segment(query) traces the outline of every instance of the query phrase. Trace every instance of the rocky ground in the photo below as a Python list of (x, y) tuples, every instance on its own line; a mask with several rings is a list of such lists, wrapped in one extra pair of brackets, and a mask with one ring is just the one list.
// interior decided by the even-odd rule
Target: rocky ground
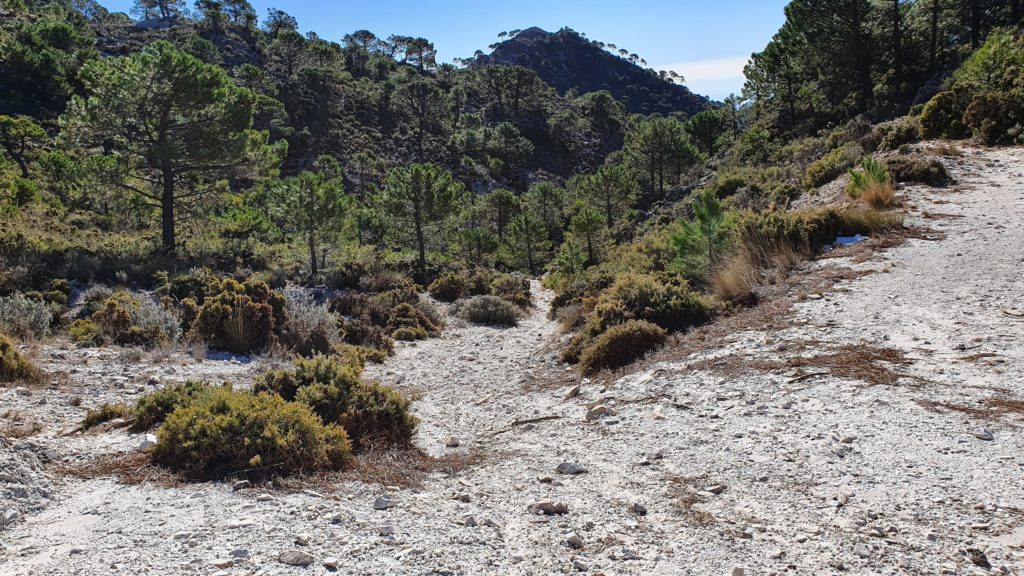
[[(417, 397), (416, 411), (423, 421), (416, 443), (429, 455), (465, 462), (431, 472), (421, 484), (403, 487), (348, 481), (289, 491), (215, 483), (168, 486), (159, 483), (125, 484), (108, 475), (86, 480), (56, 472), (103, 454), (135, 450), (141, 438), (120, 430), (68, 435), (89, 407), (108, 401), (128, 401), (163, 380), (193, 378), (249, 382), (269, 361), (197, 360), (183, 353), (146, 355), (45, 346), (35, 352), (38, 362), (55, 377), (50, 388), (0, 389), (0, 406), (43, 428), (27, 438), (0, 442), (0, 509), (10, 526), (0, 533), (0, 574), (320, 574), (487, 574), (540, 575), (557, 573), (628, 574), (1024, 574), (1024, 241), (1024, 149), (966, 150), (966, 156), (946, 160), (958, 183), (946, 188), (904, 187), (914, 233), (903, 244), (873, 240), (807, 266), (777, 292), (799, 301), (768, 323), (741, 324), (699, 345), (687, 338), (632, 373), (582, 381), (558, 361), (558, 326), (544, 317), (551, 295), (535, 286), (537, 309), (515, 329), (450, 326), (442, 338), (401, 346), (396, 357), (368, 373)], [(795, 279), (836, 274), (849, 278), (820, 293), (801, 291)]]

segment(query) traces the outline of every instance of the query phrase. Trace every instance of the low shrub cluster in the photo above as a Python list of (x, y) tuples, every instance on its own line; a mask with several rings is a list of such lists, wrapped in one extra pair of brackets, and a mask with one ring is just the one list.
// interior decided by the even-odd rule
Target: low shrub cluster
[(0, 382), (9, 382), (21, 380), (31, 380), (37, 378), (39, 374), (38, 369), (18, 351), (17, 346), (13, 340), (6, 335), (0, 334)]
[(816, 188), (833, 181), (842, 174), (854, 166), (862, 155), (863, 151), (857, 143), (847, 143), (833, 150), (811, 164), (804, 173), (803, 182), (807, 188)]
[(666, 337), (666, 330), (650, 322), (639, 320), (631, 320), (623, 324), (613, 326), (595, 338), (583, 351), (580, 358), (580, 369), (582, 374), (590, 374), (606, 369), (616, 369), (640, 359), (650, 351), (662, 346)]
[(428, 292), (437, 300), (451, 303), (463, 297), (468, 288), (468, 279), (462, 275), (454, 272), (444, 272), (428, 286)]
[(921, 136), (921, 123), (919, 119), (915, 117), (910, 116), (880, 124), (875, 129), (876, 135), (879, 139), (878, 151), (895, 151), (906, 145), (914, 143), (919, 141)]
[(88, 319), (79, 318), (69, 328), (68, 333), (72, 340), (81, 344), (98, 345), (109, 343), (126, 346), (152, 347), (165, 342), (174, 342), (180, 339), (182, 333), (181, 320), (175, 312), (170, 309), (167, 303), (157, 304), (147, 297), (137, 297), (125, 291), (118, 291), (109, 296)]
[(220, 387), (200, 396), (196, 401), (173, 411), (166, 418), (157, 433), (158, 441), (152, 452), (155, 462), (197, 478), (220, 477), (236, 473), (255, 474), (280, 474), (303, 473), (341, 468), (351, 455), (351, 444), (345, 430), (336, 424), (324, 424), (309, 406), (295, 402), (289, 402), (280, 396), (271, 394), (253, 394)]
[(910, 182), (923, 183), (932, 186), (941, 186), (946, 184), (950, 179), (943, 163), (937, 159), (914, 155), (897, 155), (885, 159), (885, 166), (895, 182)]
[(269, 287), (265, 282), (250, 280), (242, 282), (228, 278), (208, 284), (206, 298), (200, 303), (187, 299), (182, 303), (195, 308), (195, 318), (191, 328), (192, 332), (203, 339), (213, 348), (239, 354), (247, 354), (261, 350), (278, 339), (287, 322), (286, 303), (283, 296)]
[(339, 318), (325, 305), (315, 303), (304, 294), (296, 292), (287, 294), (286, 315), (287, 319), (281, 331), (281, 342), (297, 354), (308, 357), (318, 354), (328, 354), (342, 341)]
[(31, 298), (21, 293), (15, 293), (8, 296), (0, 297), (0, 331), (22, 339), (42, 339), (50, 334), (54, 315), (52, 307), (39, 299)]
[(524, 309), (530, 306), (532, 301), (529, 281), (524, 277), (518, 274), (508, 274), (482, 268), (478, 268), (470, 272), (444, 272), (429, 286), (428, 290), (435, 299), (444, 302), (453, 302), (466, 297), (490, 295), (502, 298)]
[[(582, 372), (623, 366), (641, 357), (661, 344), (667, 331), (681, 330), (707, 322), (715, 314), (715, 306), (711, 300), (693, 291), (683, 279), (669, 276), (661, 277), (652, 274), (626, 273), (616, 279), (614, 283), (595, 298), (584, 298), (583, 303), (586, 314), (583, 328), (576, 334), (562, 354), (562, 360), (572, 363), (580, 362)], [(619, 364), (613, 359), (626, 351), (619, 345), (631, 339), (635, 345)], [(661, 330), (661, 338), (650, 338), (649, 325)], [(620, 329), (605, 337), (614, 328), (628, 325), (629, 329)], [(591, 359), (585, 367), (582, 362), (588, 354)]]
[(392, 308), (388, 320), (386, 327), (393, 339), (409, 341), (426, 339), (439, 331), (437, 324), (420, 308), (408, 303), (400, 303)]
[(123, 404), (104, 403), (99, 409), (89, 409), (81, 425), (82, 430), (88, 430), (96, 427), (100, 425), (117, 419), (128, 418), (131, 414), (131, 408)]
[(989, 36), (985, 44), (968, 58), (954, 74), (951, 82), (945, 91), (939, 93), (926, 104), (921, 115), (921, 134), (926, 139), (940, 138), (959, 139), (971, 136), (988, 145), (1024, 143), (1024, 73), (1024, 38), (1006, 30), (995, 30)]
[(520, 309), (510, 302), (497, 296), (487, 295), (478, 295), (460, 302), (458, 314), (463, 319), (470, 323), (483, 325), (504, 326), (516, 325), (521, 315)]
[(407, 447), (419, 423), (411, 412), (411, 401), (396, 391), (379, 384), (362, 380), (361, 374), (368, 350), (342, 346), (338, 354), (297, 360), (293, 368), (269, 372), (257, 379), (251, 391), (235, 391), (230, 385), (216, 386), (196, 381), (168, 385), (140, 399), (132, 409), (117, 407), (116, 417), (130, 418), (134, 431), (148, 430), (159, 424), (158, 442), (153, 451), (154, 462), (197, 478), (208, 478), (240, 473), (252, 475), (283, 475), (337, 469), (344, 465), (354, 448), (368, 449), (384, 446)]
[(419, 421), (411, 414), (411, 402), (399, 393), (379, 385), (362, 381), (362, 362), (358, 357), (318, 356), (311, 359), (299, 359), (293, 369), (270, 372), (261, 377), (254, 385), (253, 391), (273, 393), (285, 399), (308, 405), (324, 422), (341, 424), (358, 447), (369, 447), (383, 444), (401, 446), (408, 445)]

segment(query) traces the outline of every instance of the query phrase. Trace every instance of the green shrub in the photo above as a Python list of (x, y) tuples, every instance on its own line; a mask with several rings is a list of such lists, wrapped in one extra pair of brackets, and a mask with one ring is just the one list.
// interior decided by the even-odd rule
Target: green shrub
[(87, 430), (116, 419), (129, 417), (131, 413), (131, 409), (127, 406), (123, 404), (117, 404), (105, 403), (97, 410), (89, 409), (81, 425), (82, 430)]
[(372, 323), (368, 317), (361, 317), (342, 321), (341, 326), (342, 340), (346, 344), (363, 347), (380, 351), (386, 355), (392, 354), (394, 349), (394, 342), (385, 329)]
[(418, 419), (411, 414), (411, 401), (400, 393), (390, 388), (374, 382), (368, 382), (359, 387), (349, 402), (347, 409), (338, 420), (353, 440), (363, 448), (369, 448), (380, 445), (389, 445), (404, 446), (409, 445), (419, 423)]
[(592, 333), (603, 332), (612, 326), (632, 320), (644, 320), (658, 325), (670, 331), (680, 330), (707, 322), (714, 312), (713, 304), (689, 288), (684, 281), (666, 282), (651, 274), (623, 274), (599, 297), (587, 322), (597, 327)]
[(344, 343), (335, 346), (334, 350), (335, 354), (342, 356), (353, 356), (358, 359), (360, 364), (364, 365), (368, 362), (372, 362), (376, 364), (383, 364), (386, 360), (388, 356), (388, 352), (378, 349)]
[[(393, 338), (397, 340), (422, 339), (438, 331), (438, 327), (423, 311), (409, 303), (400, 303), (392, 309), (387, 325), (387, 330), (391, 332)], [(417, 336), (410, 339), (409, 335)]]
[(215, 388), (205, 382), (189, 380), (182, 383), (170, 384), (144, 396), (137, 401), (132, 413), (133, 423), (132, 427), (136, 430), (147, 430), (165, 420), (167, 416), (177, 409), (191, 405), (201, 398), (211, 393)]
[(325, 425), (307, 405), (287, 401), (276, 395), (239, 392), (224, 388), (217, 388), (213, 392), (190, 405), (178, 409), (168, 415), (157, 433), (158, 441), (153, 450), (154, 462), (198, 478), (221, 477), (236, 473), (259, 475), (283, 475), (340, 469), (351, 455), (351, 443), (344, 429), (334, 424)]
[(72, 342), (89, 346), (100, 346), (104, 344), (106, 340), (100, 327), (92, 319), (76, 319), (68, 329), (68, 334)]
[(520, 310), (512, 303), (498, 296), (480, 295), (468, 299), (460, 303), (459, 310), (459, 316), (470, 323), (484, 325), (516, 325), (521, 314)]
[(9, 382), (19, 380), (33, 380), (39, 377), (39, 372), (37, 368), (17, 350), (17, 347), (13, 340), (5, 335), (0, 334), (0, 382)]
[(882, 137), (878, 149), (881, 151), (889, 151), (896, 150), (905, 145), (918, 142), (921, 136), (921, 126), (920, 122), (917, 118), (907, 117), (895, 121), (879, 125), (876, 129)]
[(989, 91), (978, 94), (971, 100), (964, 115), (964, 123), (972, 130), (974, 137), (987, 145), (1024, 143), (1024, 89), (1016, 88), (1009, 91)]
[(20, 292), (4, 297), (0, 297), (0, 331), (24, 339), (34, 338), (38, 340), (50, 335), (53, 313), (50, 306), (39, 300), (30, 298)]
[(490, 294), (496, 296), (500, 297), (523, 309), (529, 308), (532, 302), (530, 286), (529, 280), (522, 276), (517, 274), (499, 274), (494, 277), (490, 284)]
[(922, 139), (963, 139), (971, 135), (963, 120), (966, 107), (963, 96), (953, 91), (945, 91), (937, 94), (925, 105), (920, 118)]
[(803, 179), (805, 186), (809, 188), (817, 188), (834, 180), (854, 165), (863, 153), (861, 147), (854, 143), (848, 143), (833, 150), (814, 162), (806, 169)]
[(317, 356), (309, 360), (299, 359), (294, 369), (267, 373), (256, 381), (253, 388), (255, 392), (268, 392), (309, 406), (324, 422), (339, 423), (345, 427), (350, 438), (362, 447), (388, 440), (405, 443), (412, 435), (418, 422), (411, 414), (409, 401), (396, 392), (377, 384), (363, 382), (361, 378), (362, 360), (357, 353), (346, 357)]
[[(339, 388), (343, 391), (339, 398), (345, 399), (360, 383), (361, 367), (357, 358), (352, 356), (345, 357), (318, 355), (308, 359), (298, 359), (292, 369), (267, 372), (256, 380), (253, 385), (253, 392), (269, 392), (280, 396), (289, 401), (294, 401), (302, 388), (316, 384), (324, 384)], [(325, 421), (333, 421), (344, 407), (340, 407), (337, 412), (320, 414)]]
[(203, 301), (192, 327), (193, 332), (203, 339), (213, 348), (241, 354), (247, 354), (262, 349), (275, 340), (286, 323), (287, 318), (284, 298), (265, 283), (256, 281), (241, 283), (231, 279), (225, 279), (209, 286), (210, 295)]
[(431, 283), (428, 288), (429, 293), (436, 299), (443, 302), (454, 302), (463, 296), (467, 288), (467, 279), (463, 276), (457, 273), (451, 272), (445, 272)]
[(943, 164), (936, 159), (917, 156), (894, 156), (885, 159), (886, 168), (896, 182), (917, 182), (940, 187), (949, 181), (949, 176)]
[(849, 197), (861, 199), (870, 206), (877, 209), (893, 207), (896, 203), (895, 189), (892, 179), (885, 165), (871, 156), (867, 156), (862, 159), (858, 170), (850, 169), (849, 174), (849, 182), (845, 191)]
[(641, 358), (664, 343), (666, 336), (666, 330), (650, 322), (639, 320), (631, 320), (623, 324), (613, 326), (590, 342), (580, 355), (580, 369), (582, 374), (591, 374), (604, 369), (615, 369), (629, 364)]
[[(139, 299), (126, 292), (120, 291), (110, 296), (92, 316), (91, 320), (97, 328), (104, 341), (109, 341), (119, 345), (131, 345), (151, 347), (163, 342), (179, 340), (181, 333), (180, 319), (170, 310), (147, 299)], [(76, 334), (89, 340), (75, 340), (81, 342), (96, 341), (95, 329), (81, 322), (75, 329)]]

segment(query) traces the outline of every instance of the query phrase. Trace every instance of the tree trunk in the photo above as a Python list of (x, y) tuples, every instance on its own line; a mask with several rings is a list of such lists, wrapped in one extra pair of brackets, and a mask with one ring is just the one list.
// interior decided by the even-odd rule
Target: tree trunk
[(316, 249), (316, 242), (315, 235), (311, 232), (308, 236), (308, 244), (310, 260), (311, 277), (315, 279), (318, 273), (318, 265)]
[(420, 274), (425, 281), (426, 275), (425, 239), (420, 215), (415, 216), (415, 232), (418, 249), (418, 263)]
[(14, 154), (9, 152), (9, 153), (18, 165), (21, 173), (21, 177), (25, 179), (29, 179), (30, 175), (27, 162), (26, 162), (24, 157), (20, 154)]
[(161, 210), (162, 232), (162, 248), (164, 253), (170, 255), (174, 253), (176, 249), (175, 226), (175, 219), (174, 215), (175, 203), (175, 197), (173, 169), (169, 166), (165, 165), (162, 170), (162, 187)]
[(929, 60), (929, 72), (935, 72), (937, 65), (938, 33), (938, 28), (940, 8), (940, 0), (933, 0), (932, 4), (930, 37)]

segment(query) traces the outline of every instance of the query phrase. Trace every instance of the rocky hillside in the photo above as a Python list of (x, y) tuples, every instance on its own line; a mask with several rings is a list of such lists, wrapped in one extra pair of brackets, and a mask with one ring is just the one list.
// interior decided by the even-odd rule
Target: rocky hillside
[(512, 38), (497, 45), (491, 54), (478, 56), (474, 65), (501, 64), (516, 64), (535, 70), (543, 80), (554, 87), (562, 94), (571, 89), (583, 93), (606, 90), (626, 105), (628, 112), (646, 114), (658, 113), (666, 115), (679, 110), (691, 116), (709, 107), (709, 100), (648, 70), (615, 55), (569, 28), (553, 33), (534, 27), (522, 31)]

